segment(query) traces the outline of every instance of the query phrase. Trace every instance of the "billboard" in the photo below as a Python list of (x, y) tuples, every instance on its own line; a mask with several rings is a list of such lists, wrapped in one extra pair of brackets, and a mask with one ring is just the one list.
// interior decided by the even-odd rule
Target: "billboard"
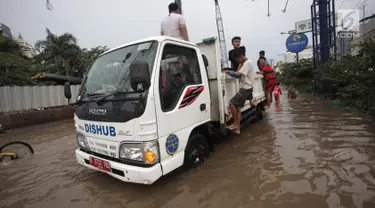
[[(311, 32), (312, 30), (312, 20), (310, 19), (304, 19), (306, 20), (299, 21), (295, 23), (295, 27), (296, 33), (304, 33)], [(348, 11), (344, 10), (339, 10), (338, 14), (337, 12), (335, 17), (336, 19), (336, 27), (344, 25), (342, 24), (343, 20), (345, 22), (343, 19), (344, 14), (348, 14)], [(354, 13), (349, 13), (352, 14)]]

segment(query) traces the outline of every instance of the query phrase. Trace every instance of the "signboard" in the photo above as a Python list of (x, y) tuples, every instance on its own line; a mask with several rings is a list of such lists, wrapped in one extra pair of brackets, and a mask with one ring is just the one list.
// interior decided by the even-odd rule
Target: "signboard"
[[(305, 20), (299, 21), (295, 23), (295, 27), (296, 33), (304, 33), (311, 32), (312, 30), (312, 21), (311, 19), (307, 19)], [(342, 16), (343, 16), (342, 12), (336, 13), (336, 17), (335, 15), (336, 21), (336, 27), (337, 27), (343, 24), (339, 22), (342, 22)]]
[(292, 34), (287, 38), (286, 43), (286, 48), (292, 53), (298, 53), (304, 50), (308, 44), (308, 38), (305, 34), (301, 33), (302, 34)]
[(273, 68), (274, 66), (274, 59), (270, 59), (270, 64)]
[(312, 23), (311, 19), (306, 20), (300, 21), (295, 23), (295, 27), (296, 33), (303, 33), (312, 31)]

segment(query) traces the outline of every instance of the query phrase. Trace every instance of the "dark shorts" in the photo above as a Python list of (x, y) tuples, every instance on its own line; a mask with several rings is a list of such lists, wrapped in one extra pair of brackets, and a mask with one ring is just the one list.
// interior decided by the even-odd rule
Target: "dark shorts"
[(230, 103), (237, 107), (238, 108), (242, 108), (247, 100), (252, 100), (253, 98), (253, 94), (252, 96), (253, 91), (252, 87), (251, 89), (240, 89), (238, 93), (230, 100)]

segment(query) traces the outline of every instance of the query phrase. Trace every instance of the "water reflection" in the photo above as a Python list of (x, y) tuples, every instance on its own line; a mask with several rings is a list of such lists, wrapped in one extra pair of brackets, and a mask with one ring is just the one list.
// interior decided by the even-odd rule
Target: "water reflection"
[(333, 108), (326, 103), (314, 100), (307, 96), (300, 96), (295, 100), (289, 100), (283, 95), (280, 101), (268, 110), (263, 121), (251, 124), (248, 128), (241, 131), (241, 135), (224, 139), (217, 149), (205, 163), (196, 170), (173, 175), (159, 181), (151, 186), (123, 183), (104, 174), (85, 169), (76, 163), (74, 155), (76, 143), (72, 121), (64, 121), (31, 128), (27, 130), (18, 130), (2, 137), (0, 141), (18, 140), (27, 138), (37, 152), (26, 161), (16, 161), (0, 171), (0, 207), (138, 207), (273, 207), (375, 207), (375, 154), (374, 123), (351, 111)]

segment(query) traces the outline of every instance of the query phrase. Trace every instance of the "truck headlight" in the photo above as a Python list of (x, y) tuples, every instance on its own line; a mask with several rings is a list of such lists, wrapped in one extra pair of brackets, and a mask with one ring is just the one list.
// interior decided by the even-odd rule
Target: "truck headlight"
[(86, 149), (90, 149), (86, 138), (82, 133), (77, 132), (77, 142), (80, 147)]
[(139, 143), (125, 143), (121, 144), (120, 149), (120, 158), (143, 162), (147, 164), (153, 164), (159, 161), (159, 149), (158, 142), (159, 141), (156, 140), (147, 142)]

